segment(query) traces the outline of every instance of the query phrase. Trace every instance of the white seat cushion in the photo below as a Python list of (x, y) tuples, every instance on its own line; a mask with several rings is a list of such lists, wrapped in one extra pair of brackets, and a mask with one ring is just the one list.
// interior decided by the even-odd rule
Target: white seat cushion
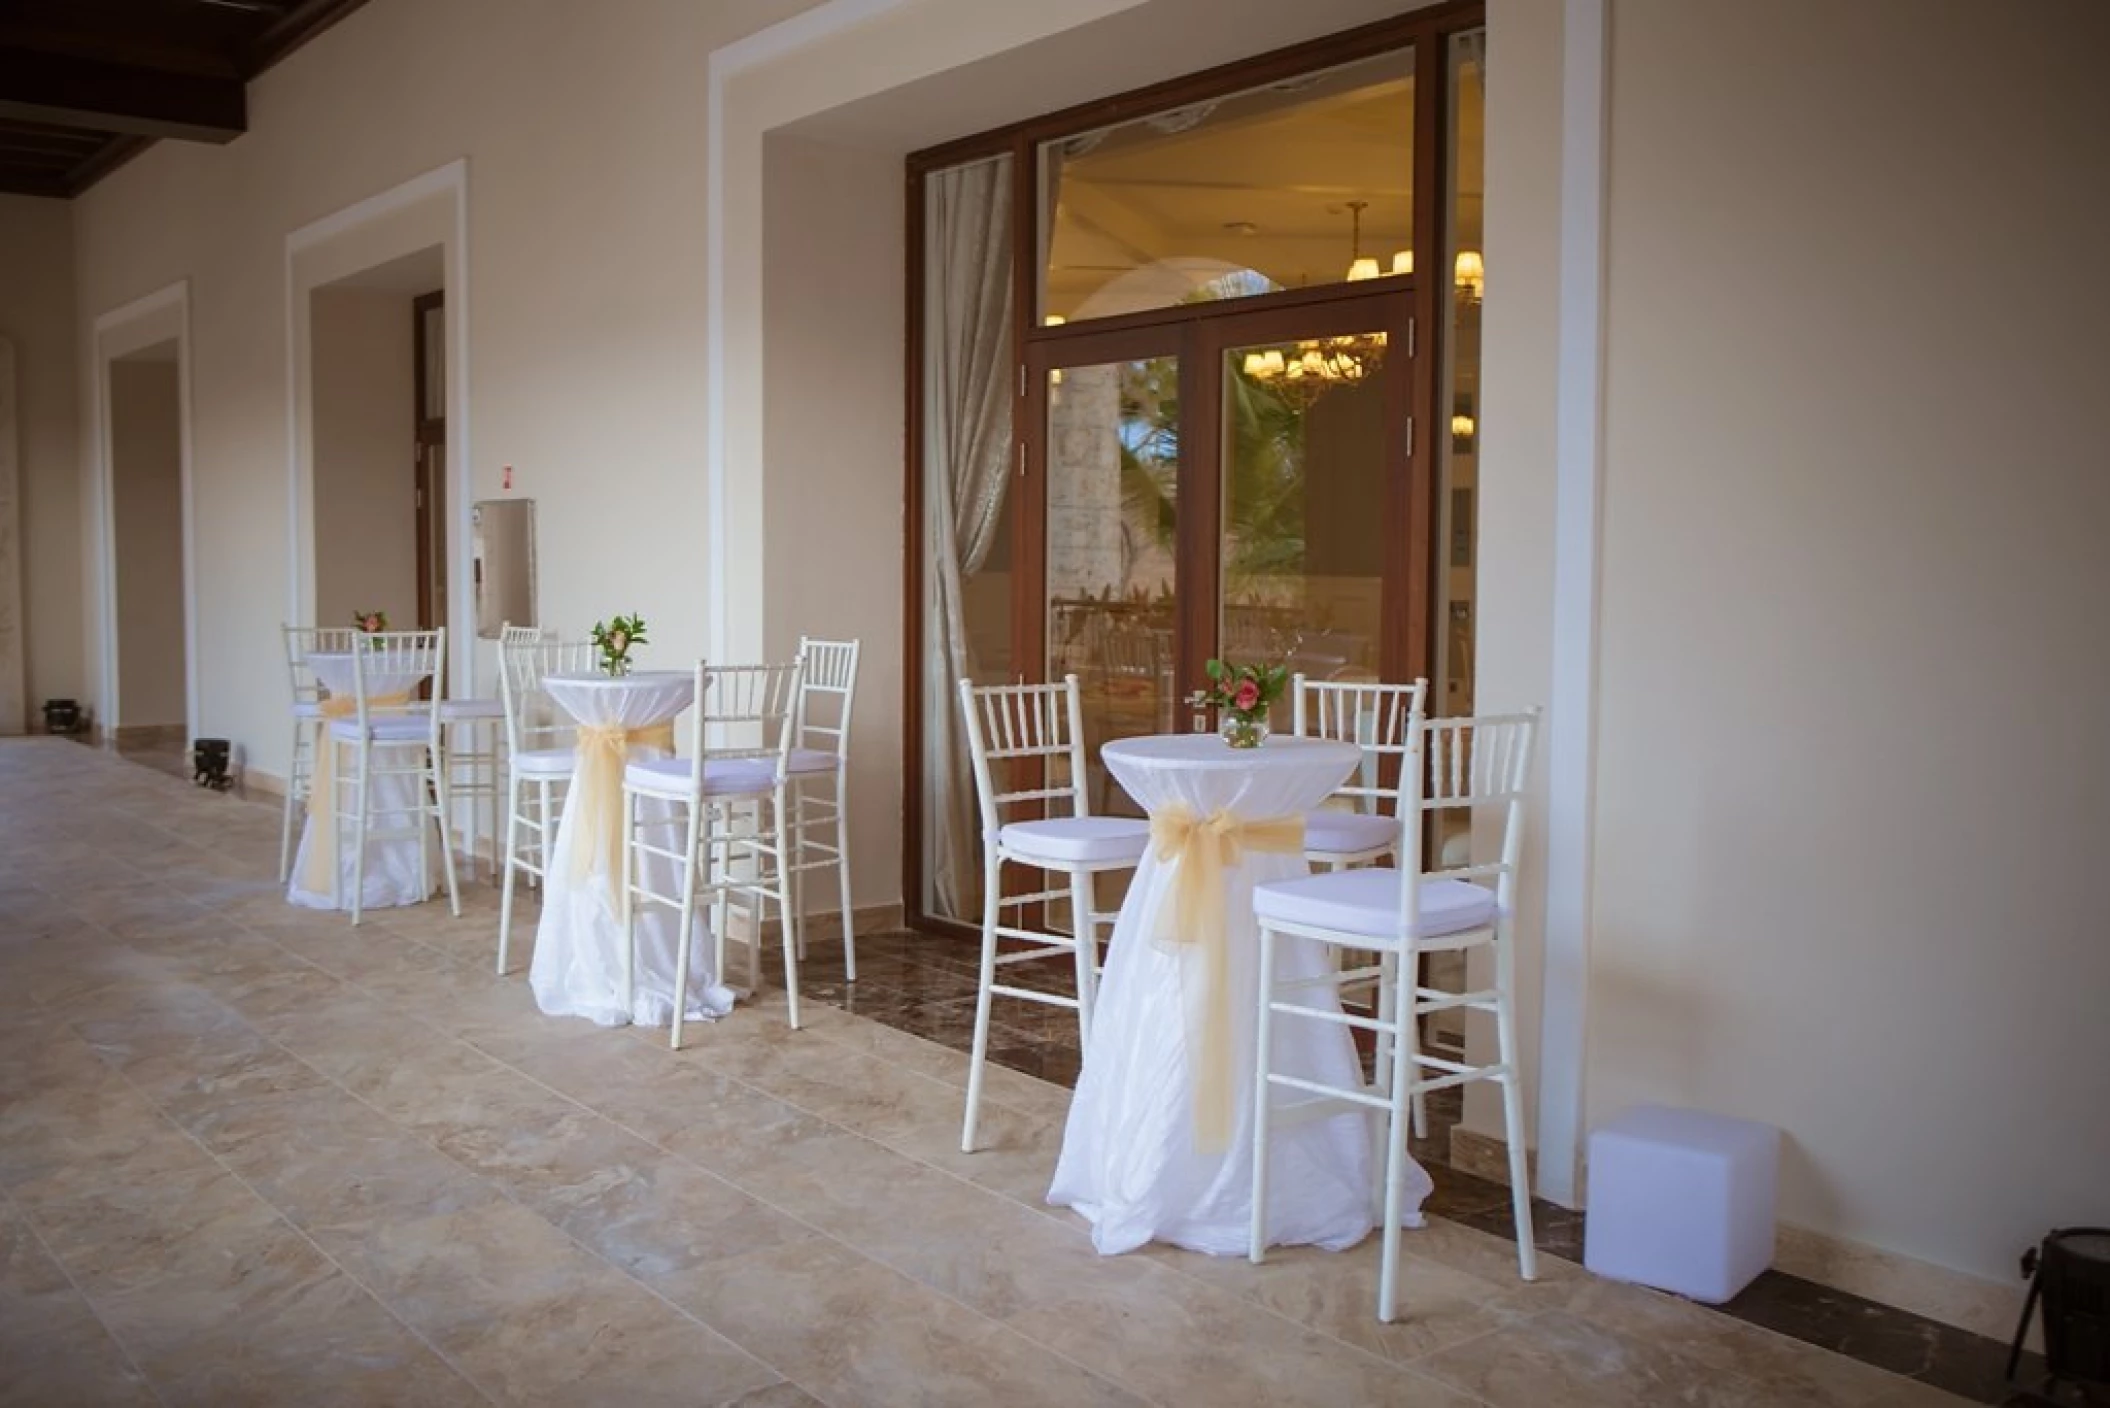
[(526, 750), (510, 755), (512, 769), (523, 776), (541, 779), (568, 778), (576, 768), (576, 753), (569, 749), (547, 749), (543, 750)]
[(795, 774), (805, 774), (836, 771), (843, 762), (839, 754), (830, 751), (800, 748), (791, 750), (786, 771)]
[(443, 700), (438, 708), (443, 721), (502, 720), (504, 716), (502, 702), (497, 699), (470, 698)]
[[(769, 791), (775, 787), (775, 771), (773, 763), (760, 759), (729, 759), (709, 762), (706, 767), (705, 793), (712, 796), (749, 795)], [(693, 785), (694, 761), (677, 757), (634, 761), (625, 766), (625, 787), (666, 796), (685, 796)]]
[(1149, 822), (1138, 819), (1088, 816), (1020, 822), (1002, 826), (999, 841), (1006, 850), (1023, 858), (1064, 863), (1084, 862), (1139, 861), (1149, 844)]
[(316, 719), (322, 716), (321, 704), (317, 701), (295, 701), (292, 706), (293, 716), (297, 719)]
[(1323, 809), (1306, 814), (1305, 822), (1305, 850), (1310, 853), (1354, 855), (1396, 846), (1400, 833), (1400, 821), (1390, 817), (1337, 810)]
[[(368, 730), (375, 741), (393, 743), (426, 741), (430, 728), (428, 719), (419, 715), (386, 715), (368, 719)], [(330, 729), (334, 737), (348, 741), (357, 741), (360, 735), (357, 718), (344, 718), (333, 721)]]
[[(1384, 940), (1398, 937), (1401, 870), (1357, 868), (1257, 886), (1254, 891), (1254, 910), (1260, 918), (1341, 931)], [(1456, 880), (1420, 881), (1420, 925), (1416, 937), (1427, 939), (1484, 927), (1495, 919), (1496, 897), (1487, 887)]]

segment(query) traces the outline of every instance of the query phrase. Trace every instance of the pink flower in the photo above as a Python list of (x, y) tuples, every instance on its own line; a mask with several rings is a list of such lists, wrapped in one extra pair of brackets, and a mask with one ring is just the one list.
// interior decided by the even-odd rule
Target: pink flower
[(1241, 681), (1233, 697), (1233, 707), (1242, 712), (1253, 710), (1260, 702), (1260, 688), (1257, 681), (1249, 678)]

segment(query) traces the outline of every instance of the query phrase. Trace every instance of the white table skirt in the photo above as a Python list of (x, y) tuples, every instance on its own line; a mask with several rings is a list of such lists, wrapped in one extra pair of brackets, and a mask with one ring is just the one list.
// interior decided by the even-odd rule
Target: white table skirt
[[(1253, 885), (1307, 873), (1303, 856), (1250, 851), (1224, 878), (1235, 1108), (1229, 1149), (1216, 1155), (1197, 1152), (1185, 1001), (1200, 994), (1199, 955), (1192, 945), (1168, 953), (1152, 936), (1179, 866), (1146, 855), (1121, 907), (1094, 1013), (1094, 1025), (1048, 1200), (1087, 1217), (1099, 1252), (1118, 1254), (1157, 1240), (1220, 1256), (1247, 1252), (1251, 1209), (1252, 1101), (1258, 934), (1252, 911)], [(1102, 755), (1116, 778), (1147, 812), (1182, 803), (1203, 818), (1223, 808), (1251, 821), (1300, 814), (1320, 804), (1358, 765), (1361, 751), (1351, 744), (1277, 736), (1257, 750), (1232, 750), (1214, 735), (1168, 735), (1110, 742)], [(1273, 1133), (1269, 1225), (1273, 1243), (1346, 1248), (1372, 1229), (1372, 1120), (1352, 1113)], [(1351, 1083), (1360, 1066), (1348, 1029), (1309, 1021), (1282, 1021), (1276, 1024), (1276, 1070), (1338, 1085)], [(1284, 937), (1275, 950), (1281, 977), (1317, 976), (1335, 960), (1320, 946)], [(1414, 1165), (1404, 1191), (1412, 1226), (1432, 1184)], [(1306, 993), (1315, 1006), (1330, 1000), (1320, 988)]]
[[(593, 857), (584, 876), (577, 874), (575, 858), (582, 790), (576, 777), (569, 789), (543, 888), (543, 905), (530, 972), (530, 984), (540, 1009), (548, 1014), (581, 1016), (602, 1025), (666, 1025), (672, 1022), (678, 915), (662, 905), (639, 909), (634, 1002), (627, 1010), (623, 1000), (624, 935), (621, 920), (620, 874), (609, 874), (601, 857)], [(636, 730), (669, 723), (694, 699), (694, 677), (686, 672), (657, 671), (613, 677), (603, 675), (553, 676), (545, 682), (551, 697), (580, 723)], [(706, 911), (700, 909), (691, 933), (690, 987), (685, 1020), (711, 1020), (732, 1010), (734, 994), (715, 980)], [(639, 819), (664, 823), (653, 842), (678, 851), (686, 830), (676, 806), (645, 798), (639, 802)], [(644, 878), (657, 894), (679, 894), (680, 874), (674, 862), (648, 857)], [(632, 742), (627, 753), (631, 760), (666, 756), (662, 748)]]
[[(433, 894), (441, 879), (440, 838), (435, 826), (421, 866), (419, 844), (412, 839), (369, 840), (366, 849), (362, 908), (371, 909), (420, 904)], [(354, 883), (355, 855), (348, 835), (340, 837), (335, 889), (317, 892), (304, 884), (311, 846), (317, 843), (313, 810), (334, 806), (336, 799), (318, 790), (311, 795), (310, 810), (292, 868), (287, 895), (288, 903), (313, 909), (348, 910)], [(370, 823), (376, 827), (399, 827), (419, 802), (419, 783), (415, 774), (385, 773), (375, 776), (370, 792)], [(320, 652), (307, 655), (308, 664), (332, 698), (349, 701), (354, 697), (354, 665), (349, 652)], [(425, 677), (423, 673), (370, 674), (366, 682), (370, 697), (412, 693)], [(414, 765), (420, 753), (419, 745), (376, 747), (371, 751), (378, 767), (396, 768)], [(317, 757), (335, 746), (330, 730), (332, 719), (324, 718), (317, 723)], [(349, 830), (349, 820), (340, 820), (339, 827)]]

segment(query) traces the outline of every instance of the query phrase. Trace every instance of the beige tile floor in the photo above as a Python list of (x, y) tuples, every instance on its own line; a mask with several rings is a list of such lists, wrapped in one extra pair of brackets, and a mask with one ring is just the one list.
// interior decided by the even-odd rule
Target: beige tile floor
[(1667, 1297), (1604, 1282), (1552, 1258), (1535, 1286), (1518, 1282), (1509, 1243), (1443, 1220), (1409, 1235), (1403, 1322), (1373, 1321), (1374, 1251), (1280, 1253), (1263, 1268), (1164, 1249), (1104, 1260), (1072, 1217), (1042, 1206), (1068, 1092), (1007, 1070), (991, 1071), (990, 1151), (966, 1158), (956, 1148), (963, 1056), (818, 1003), (796, 1035), (767, 997), (669, 1053), (660, 1033), (602, 1029), (536, 1014), (521, 975), (494, 976), (495, 891), (471, 885), (459, 921), (438, 904), (380, 914), (361, 927), (284, 906), (274, 883), (277, 814), (61, 740), (0, 742), (0, 1402), (15, 1404), (1030, 1404), (1807, 1405), (1895, 1408), (1962, 1400)]

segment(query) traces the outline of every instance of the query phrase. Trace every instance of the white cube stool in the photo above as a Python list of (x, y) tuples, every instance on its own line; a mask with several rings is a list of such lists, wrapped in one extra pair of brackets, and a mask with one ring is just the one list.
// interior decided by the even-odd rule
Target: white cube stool
[(1695, 1111), (1643, 1105), (1594, 1130), (1589, 1142), (1585, 1266), (1595, 1274), (1663, 1289), (1710, 1304), (1729, 1301), (1771, 1263), (1774, 1249), (1779, 1130), (1767, 1125)]

